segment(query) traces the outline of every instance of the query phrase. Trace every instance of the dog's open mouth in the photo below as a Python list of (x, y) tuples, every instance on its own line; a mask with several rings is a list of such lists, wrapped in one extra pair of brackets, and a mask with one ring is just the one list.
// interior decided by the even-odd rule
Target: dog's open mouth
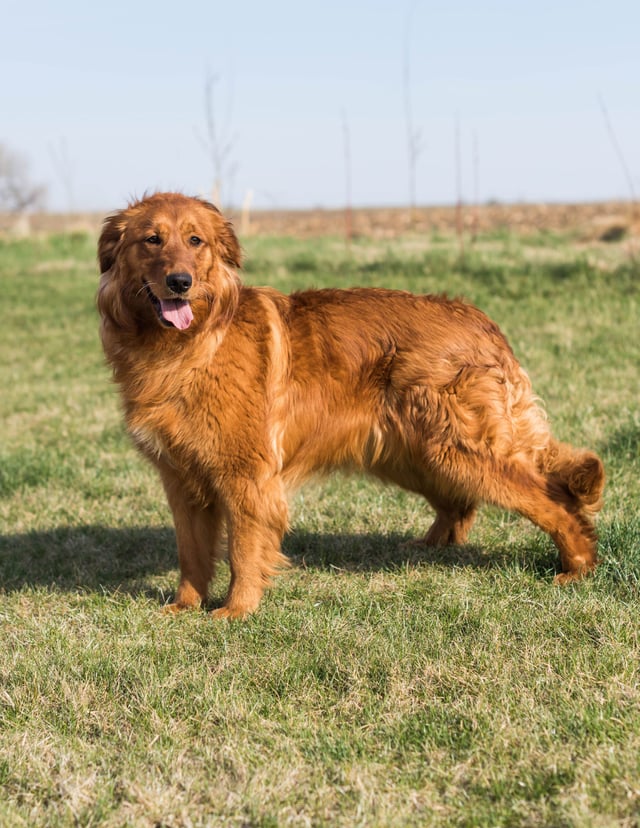
[(145, 283), (145, 288), (148, 296), (162, 324), (168, 327), (174, 327), (180, 330), (184, 330), (188, 328), (193, 320), (193, 313), (189, 302), (182, 299), (159, 299), (152, 291), (148, 283)]

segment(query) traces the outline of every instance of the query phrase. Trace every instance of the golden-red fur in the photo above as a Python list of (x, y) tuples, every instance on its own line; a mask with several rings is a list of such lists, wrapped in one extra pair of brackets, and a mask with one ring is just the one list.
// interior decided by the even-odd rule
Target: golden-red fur
[(380, 289), (318, 290), (285, 296), (271, 289), (242, 286), (237, 275), (242, 254), (231, 226), (212, 204), (168, 192), (147, 197), (106, 220), (99, 244), (101, 333), (105, 352), (121, 390), (127, 426), (137, 446), (158, 469), (174, 516), (181, 574), (174, 608), (200, 606), (206, 597), (223, 528), (227, 528), (231, 578), (228, 594), (217, 616), (238, 617), (255, 610), (272, 575), (287, 562), (279, 549), (287, 524), (287, 490), (314, 473), (340, 467), (359, 469), (423, 495), (437, 513), (424, 544), (463, 544), (482, 500), (519, 512), (552, 536), (560, 552), (562, 583), (580, 577), (597, 565), (593, 515), (600, 507), (605, 474), (598, 456), (554, 441), (525, 374), (498, 328), (479, 310), (461, 301)]

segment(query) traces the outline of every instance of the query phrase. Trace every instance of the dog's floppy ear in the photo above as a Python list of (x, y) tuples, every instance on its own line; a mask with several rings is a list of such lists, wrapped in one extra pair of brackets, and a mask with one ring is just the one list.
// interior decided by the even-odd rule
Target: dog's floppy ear
[(223, 259), (226, 263), (238, 268), (242, 267), (242, 251), (231, 222), (223, 219), (223, 227), (218, 233), (221, 251)]
[(123, 235), (126, 225), (126, 218), (124, 212), (119, 212), (105, 219), (98, 244), (98, 257), (101, 274), (111, 269), (115, 263), (119, 243)]
[(211, 224), (216, 246), (221, 257), (225, 263), (239, 269), (242, 265), (242, 251), (231, 222), (225, 219), (221, 212), (214, 205), (206, 201), (202, 201), (203, 205), (210, 211)]

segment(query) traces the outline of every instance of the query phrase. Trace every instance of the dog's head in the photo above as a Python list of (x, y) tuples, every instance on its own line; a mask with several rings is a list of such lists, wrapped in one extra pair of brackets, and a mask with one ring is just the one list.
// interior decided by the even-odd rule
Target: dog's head
[(98, 247), (101, 278), (97, 301), (100, 314), (118, 328), (137, 330), (149, 328), (184, 331), (197, 328), (207, 320), (228, 318), (233, 311), (238, 294), (238, 278), (235, 271), (241, 264), (240, 246), (231, 225), (213, 205), (203, 200), (174, 193), (158, 193), (137, 201), (105, 220)]

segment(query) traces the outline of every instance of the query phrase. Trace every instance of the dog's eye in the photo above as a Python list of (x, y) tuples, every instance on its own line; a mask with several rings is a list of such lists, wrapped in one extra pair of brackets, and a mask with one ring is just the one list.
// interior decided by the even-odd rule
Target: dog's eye
[(157, 245), (161, 244), (161, 240), (158, 234), (153, 234), (151, 235), (145, 239), (145, 242), (152, 245)]
[(192, 235), (189, 240), (190, 244), (195, 247), (200, 246), (202, 243), (202, 239), (196, 235)]

